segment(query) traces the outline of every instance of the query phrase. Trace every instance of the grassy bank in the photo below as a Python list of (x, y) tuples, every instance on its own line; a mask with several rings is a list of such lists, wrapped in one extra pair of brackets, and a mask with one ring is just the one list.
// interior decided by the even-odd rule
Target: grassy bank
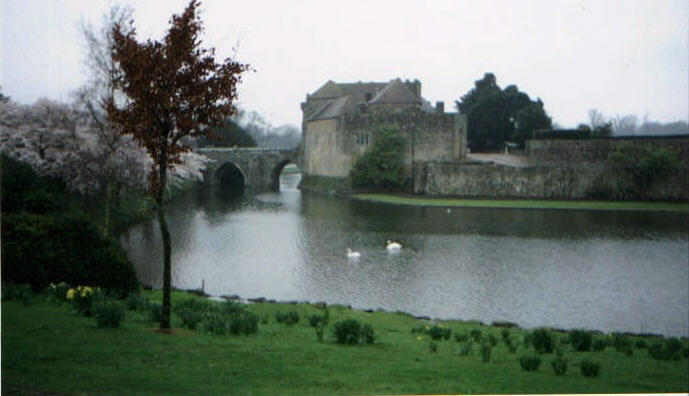
[[(170, 335), (157, 334), (145, 311), (128, 311), (122, 327), (113, 329), (97, 329), (92, 320), (75, 315), (66, 303), (35, 302), (28, 307), (17, 301), (2, 301), (2, 393), (37, 394), (183, 395), (198, 394), (307, 394), (484, 393), (582, 393), (689, 392), (689, 361), (685, 356), (678, 360), (654, 360), (646, 349), (654, 340), (629, 337), (632, 352), (620, 353), (610, 344), (604, 351), (574, 352), (569, 334), (553, 332), (556, 344), (570, 364), (564, 375), (556, 376), (551, 366), (555, 353), (541, 354), (542, 364), (536, 372), (526, 372), (520, 367), (519, 357), (536, 353), (522, 341), (530, 332), (518, 329), (508, 329), (514, 350), (510, 351), (504, 340), (501, 328), (484, 326), (472, 322), (445, 321), (442, 328), (451, 329), (453, 337), (433, 342), (425, 327), (434, 324), (404, 314), (357, 311), (338, 306), (329, 307), (330, 317), (323, 342), (319, 343), (307, 317), (324, 311), (308, 304), (251, 304), (248, 309), (260, 318), (258, 333), (250, 336), (216, 336), (181, 328), (180, 318), (175, 316), (176, 331)], [(346, 346), (334, 343), (333, 328), (335, 323), (347, 318), (370, 324), (376, 333), (373, 345)], [(579, 365), (586, 359), (600, 363), (600, 374), (593, 378), (582, 376)], [(298, 323), (290, 325), (277, 322), (275, 313), (294, 311), (301, 317)], [(487, 340), (496, 341), (486, 362), (481, 351)], [(175, 292), (173, 305), (197, 297)], [(151, 291), (147, 296), (158, 300), (159, 294)], [(596, 335), (597, 339), (611, 340), (607, 335)], [(485, 341), (467, 341), (478, 335)]]
[(458, 207), (485, 208), (541, 209), (578, 210), (618, 210), (641, 211), (666, 211), (689, 212), (689, 203), (669, 203), (610, 201), (575, 201), (541, 200), (473, 199), (447, 198), (427, 198), (402, 196), (382, 194), (356, 194), (351, 197), (362, 200), (394, 204), (425, 206)]

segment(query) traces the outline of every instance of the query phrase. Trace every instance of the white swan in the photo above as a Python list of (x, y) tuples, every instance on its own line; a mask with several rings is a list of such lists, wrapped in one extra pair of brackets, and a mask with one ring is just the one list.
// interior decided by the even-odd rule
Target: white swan
[(387, 244), (386, 248), (388, 252), (397, 252), (401, 250), (402, 246), (402, 245), (397, 242), (389, 240), (387, 240)]
[(353, 251), (349, 248), (347, 248), (347, 258), (350, 259), (357, 259), (361, 257), (361, 255), (359, 252), (355, 251)]

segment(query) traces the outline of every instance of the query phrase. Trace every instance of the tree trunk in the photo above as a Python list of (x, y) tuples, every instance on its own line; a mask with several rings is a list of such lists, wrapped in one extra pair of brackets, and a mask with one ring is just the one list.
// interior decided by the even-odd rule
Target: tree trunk
[(158, 178), (155, 193), (155, 198), (157, 206), (157, 212), (160, 230), (163, 243), (163, 260), (164, 264), (163, 273), (163, 293), (162, 312), (160, 324), (160, 330), (167, 333), (171, 328), (171, 240), (166, 217), (166, 208), (164, 198), (164, 193), (166, 188), (167, 154), (164, 149), (158, 164)]
[(157, 202), (157, 213), (163, 244), (163, 259), (164, 263), (163, 274), (163, 291), (162, 314), (160, 324), (160, 330), (167, 331), (171, 329), (171, 240), (166, 217), (166, 212), (165, 203), (161, 200)]
[(106, 184), (104, 199), (104, 203), (103, 204), (104, 208), (102, 230), (104, 236), (109, 236), (110, 226), (111, 203), (112, 199), (113, 191), (113, 183), (110, 177)]

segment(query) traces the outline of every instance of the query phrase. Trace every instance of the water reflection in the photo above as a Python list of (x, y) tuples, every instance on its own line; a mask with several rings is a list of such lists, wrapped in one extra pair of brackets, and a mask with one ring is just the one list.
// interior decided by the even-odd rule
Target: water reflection
[[(689, 335), (689, 250), (686, 214), (633, 212), (557, 211), (496, 209), (430, 208), (376, 204), (340, 197), (301, 193), (295, 187), (298, 175), (283, 178), (280, 192), (228, 200), (202, 191), (172, 204), (168, 213), (173, 240), (173, 284), (179, 288), (198, 288), (204, 282), (209, 293), (273, 298), (281, 300), (306, 300), (348, 304), (360, 308), (381, 308), (443, 318), (477, 319), (485, 322), (508, 320), (527, 326), (581, 327), (611, 331), (651, 332), (672, 335)], [(149, 223), (131, 229), (127, 247), (143, 283), (160, 286), (162, 267), (157, 225)], [(399, 254), (389, 255), (384, 248), (386, 239), (397, 239), (405, 246)], [(346, 259), (347, 246), (361, 252), (362, 258), (354, 262)]]

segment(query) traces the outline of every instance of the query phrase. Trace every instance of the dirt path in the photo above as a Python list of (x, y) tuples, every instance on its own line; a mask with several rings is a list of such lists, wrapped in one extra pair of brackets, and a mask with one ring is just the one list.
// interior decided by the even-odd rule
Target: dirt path
[(491, 153), (486, 154), (482, 153), (471, 153), (467, 155), (468, 159), (475, 161), (484, 162), (490, 162), (495, 163), (501, 165), (515, 167), (528, 167), (528, 159), (526, 156), (507, 154), (508, 155), (503, 154)]

